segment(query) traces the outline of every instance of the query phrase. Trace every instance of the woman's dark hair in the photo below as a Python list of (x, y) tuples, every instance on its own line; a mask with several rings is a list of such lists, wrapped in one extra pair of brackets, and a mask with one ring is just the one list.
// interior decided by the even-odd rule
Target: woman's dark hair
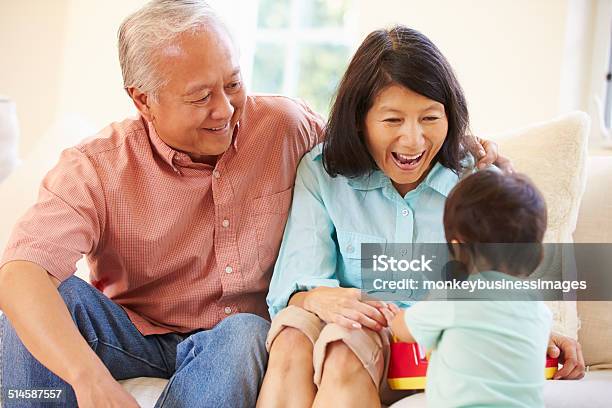
[(415, 30), (399, 25), (387, 30), (377, 30), (368, 35), (353, 57), (339, 85), (326, 128), (326, 134), (323, 146), (323, 165), (332, 178), (338, 175), (349, 177), (357, 177), (368, 174), (378, 167), (369, 152), (364, 139), (365, 118), (377, 95), (390, 84), (397, 84), (444, 105), (448, 123), (448, 134), (435, 159), (444, 166), (457, 172), (461, 171), (460, 161), (464, 156), (464, 138), (468, 128), (469, 119), (465, 97), (449, 63), (439, 50), (426, 36)]
[(447, 243), (454, 239), (462, 243), (459, 248), (471, 253), (472, 257), (478, 257), (486, 260), (489, 265), (498, 268), (503, 266), (512, 271), (521, 271), (527, 274), (531, 273), (540, 263), (542, 255), (542, 241), (547, 227), (547, 212), (544, 198), (527, 176), (520, 174), (503, 174), (497, 171), (485, 170), (471, 175), (460, 181), (450, 193), (446, 201), (443, 220)]

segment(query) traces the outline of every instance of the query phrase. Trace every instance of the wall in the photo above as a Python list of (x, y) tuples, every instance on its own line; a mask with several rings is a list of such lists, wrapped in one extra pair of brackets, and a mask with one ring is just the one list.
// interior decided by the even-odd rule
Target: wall
[(395, 23), (401, 23), (420, 30), (436, 43), (454, 67), (468, 99), (474, 133), (486, 137), (513, 128), (548, 119), (568, 110), (588, 108), (586, 103), (590, 71), (592, 40), (592, 22), (594, 18), (594, 0), (464, 0), (460, 1), (432, 0), (425, 2), (413, 0), (393, 0), (373, 2), (361, 0), (361, 31), (363, 35), (373, 29)]
[(60, 79), (64, 65), (63, 54), (65, 39), (65, 29), (67, 18), (68, 0), (34, 0), (30, 1), (10, 0), (2, 0), (0, 4), (0, 94), (11, 98), (16, 102), (21, 131), (21, 152), (29, 152), (38, 139), (53, 121), (58, 112), (60, 88)]
[[(595, 29), (610, 23), (610, 0), (431, 0), (426, 2), (414, 0), (355, 0), (359, 24), (359, 42), (370, 30), (395, 23), (401, 23), (421, 30), (438, 45), (454, 67), (465, 90), (471, 111), (473, 132), (485, 137), (513, 128), (548, 119), (568, 110), (580, 109), (592, 112), (592, 95), (603, 88), (593, 79), (607, 61), (609, 27)], [(74, 115), (96, 128), (136, 112), (123, 90), (116, 51), (116, 31), (122, 19), (145, 0), (110, 0), (102, 2), (91, 0), (2, 0), (0, 7), (0, 30), (2, 63), (0, 67), (0, 93), (16, 99), (22, 129), (21, 154), (29, 153), (46, 129), (56, 121)], [(213, 0), (236, 32), (238, 41), (245, 34), (233, 9), (227, 1)], [(242, 13), (253, 12), (252, 1), (238, 0)]]
[(120, 120), (137, 112), (123, 89), (123, 85), (117, 50), (117, 31), (123, 18), (143, 4), (145, 0), (107, 0), (103, 1), (83, 0), (68, 0), (67, 4), (68, 8), (63, 60), (64, 64), (60, 78), (59, 114), (78, 115), (97, 129), (113, 121)]

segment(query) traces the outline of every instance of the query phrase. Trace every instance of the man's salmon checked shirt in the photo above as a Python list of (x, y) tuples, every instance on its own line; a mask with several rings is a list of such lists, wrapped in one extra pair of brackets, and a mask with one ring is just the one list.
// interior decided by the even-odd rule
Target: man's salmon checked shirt
[(142, 117), (112, 124), (93, 137), (63, 152), (58, 164), (50, 171), (42, 182), (37, 203), (23, 216), (14, 229), (0, 265), (15, 260), (25, 260), (38, 264), (62, 282), (76, 271), (75, 263), (85, 254), (88, 261), (92, 283), (114, 301), (123, 307), (136, 327), (145, 335), (211, 328), (228, 315), (240, 312), (254, 313), (267, 318), (266, 295), (290, 207), (296, 170), (300, 158), (322, 140), (323, 120), (300, 102), (282, 96), (249, 96), (231, 146), (218, 160), (215, 166), (192, 162), (188, 155), (166, 145)]

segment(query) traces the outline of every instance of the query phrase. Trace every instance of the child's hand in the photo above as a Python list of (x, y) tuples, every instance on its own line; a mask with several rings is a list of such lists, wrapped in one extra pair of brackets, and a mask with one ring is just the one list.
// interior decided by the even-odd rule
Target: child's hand
[(391, 328), (391, 323), (395, 317), (401, 310), (398, 306), (393, 303), (388, 303), (380, 301), (378, 302), (372, 302), (371, 304), (377, 308), (386, 319), (386, 327)]
[(397, 305), (393, 304), (389, 304), (389, 313), (388, 315), (384, 313), (383, 314), (389, 323), (389, 327), (393, 336), (397, 338), (398, 340), (403, 342), (412, 343), (416, 342), (406, 324), (404, 316), (406, 311), (401, 310)]

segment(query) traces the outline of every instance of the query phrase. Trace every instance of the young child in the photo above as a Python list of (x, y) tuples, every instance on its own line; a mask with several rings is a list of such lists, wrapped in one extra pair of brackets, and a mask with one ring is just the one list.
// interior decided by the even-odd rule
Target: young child
[[(544, 366), (551, 325), (551, 313), (541, 301), (497, 301), (491, 296), (482, 301), (424, 301), (396, 314), (391, 326), (394, 335), (402, 341), (418, 343), (431, 353), (427, 375), (426, 395), (429, 406), (438, 408), (447, 407), (543, 407)], [(527, 276), (537, 267), (541, 257), (541, 244), (547, 223), (545, 203), (541, 195), (528, 178), (522, 175), (508, 175), (485, 170), (466, 177), (451, 192), (445, 204), (444, 225), (447, 242), (461, 244), (453, 246), (453, 254), (457, 260), (471, 264), (468, 268), (474, 274), (480, 273), (471, 267), (477, 264), (495, 265), (497, 270), (485, 272), (511, 280)], [(527, 247), (538, 252), (535, 263), (532, 256), (519, 257), (498, 252), (492, 257), (490, 252), (479, 252), (478, 245), (465, 247), (460, 243), (536, 243)]]

